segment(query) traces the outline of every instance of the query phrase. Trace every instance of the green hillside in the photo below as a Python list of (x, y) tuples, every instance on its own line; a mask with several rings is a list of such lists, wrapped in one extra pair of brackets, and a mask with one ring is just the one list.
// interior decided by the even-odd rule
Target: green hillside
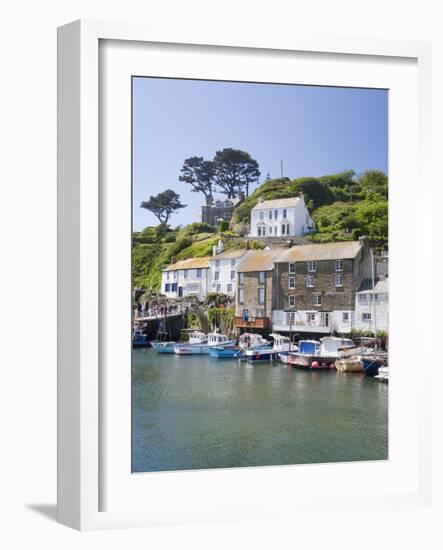
[(367, 235), (374, 246), (386, 247), (388, 238), (388, 179), (384, 173), (377, 171), (367, 171), (357, 177), (353, 171), (347, 171), (342, 173), (314, 178), (300, 178), (293, 180), (286, 178), (267, 181), (256, 189), (234, 212), (231, 224), (232, 229), (238, 229), (249, 222), (251, 209), (258, 203), (261, 197), (265, 200), (293, 197), (303, 193), (308, 209), (316, 224), (316, 233), (309, 237), (313, 242), (328, 242), (336, 240), (348, 240), (355, 239), (362, 235)]
[(316, 232), (308, 237), (312, 242), (325, 242), (345, 240), (353, 240), (363, 235), (367, 235), (373, 247), (387, 248), (388, 238), (388, 179), (384, 173), (377, 171), (367, 171), (357, 177), (352, 170), (342, 173), (315, 178), (309, 177), (292, 180), (286, 178), (271, 180), (262, 184), (242, 203), (234, 211), (230, 226), (230, 231), (221, 233), (219, 229), (203, 223), (194, 223), (187, 226), (172, 229), (162, 224), (156, 227), (147, 227), (142, 231), (133, 233), (132, 271), (134, 287), (159, 289), (161, 280), (161, 270), (171, 262), (193, 257), (202, 257), (212, 254), (212, 247), (222, 237), (226, 248), (263, 248), (264, 243), (255, 241), (248, 244), (244, 239), (235, 239), (236, 234), (246, 227), (249, 223), (251, 209), (258, 203), (260, 196), (265, 200), (298, 196), (302, 192), (311, 215), (316, 225)]

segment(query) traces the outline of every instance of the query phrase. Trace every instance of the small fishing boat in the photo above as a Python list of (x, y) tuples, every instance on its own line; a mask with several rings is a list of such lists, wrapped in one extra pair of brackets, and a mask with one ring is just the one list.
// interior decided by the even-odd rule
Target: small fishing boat
[(143, 333), (143, 329), (139, 328), (133, 328), (132, 339), (132, 346), (133, 348), (137, 348), (148, 347), (150, 344), (147, 335)]
[(213, 346), (209, 348), (209, 353), (210, 357), (219, 359), (224, 358), (240, 358), (242, 355), (242, 351), (240, 348), (236, 347)]
[(218, 346), (225, 347), (233, 346), (237, 343), (235, 339), (230, 339), (226, 336), (217, 332), (209, 333), (207, 336), (200, 332), (192, 332), (188, 343), (177, 343), (174, 347), (175, 354), (182, 355), (209, 354), (209, 348)]
[(171, 341), (154, 341), (156, 342), (151, 342), (152, 347), (154, 348), (155, 352), (160, 353), (166, 353), (173, 354), (174, 352), (174, 347), (176, 343), (177, 342)]
[(388, 352), (376, 352), (378, 353), (365, 354), (361, 354), (359, 357), (363, 370), (367, 376), (374, 376), (378, 374), (381, 367), (387, 366), (388, 356)]
[(299, 351), (296, 353), (289, 353), (288, 358), (288, 363), (294, 366), (303, 368), (309, 370), (325, 369), (334, 368), (336, 360), (340, 357), (340, 354), (343, 349), (354, 346), (354, 342), (350, 339), (346, 338), (330, 337), (325, 337), (318, 340), (301, 340), (299, 343)]
[(379, 368), (378, 374), (373, 377), (377, 379), (380, 381), (384, 382), (388, 382), (389, 380), (389, 368), (388, 366), (384, 366)]
[(239, 342), (239, 347), (244, 350), (248, 349), (252, 349), (259, 348), (270, 345), (270, 342), (262, 337), (260, 334), (252, 333), (245, 333), (240, 335)]
[(343, 372), (362, 372), (363, 370), (361, 363), (357, 357), (343, 357), (345, 358), (340, 358), (336, 360), (335, 365), (337, 371), (342, 373)]
[(273, 334), (269, 335), (273, 338), (273, 346), (265, 346), (253, 349), (246, 349), (244, 353), (247, 361), (252, 363), (277, 360), (279, 353), (285, 352), (289, 352), (291, 348), (294, 349), (294, 344), (291, 344), (290, 340), (288, 337), (277, 334)]

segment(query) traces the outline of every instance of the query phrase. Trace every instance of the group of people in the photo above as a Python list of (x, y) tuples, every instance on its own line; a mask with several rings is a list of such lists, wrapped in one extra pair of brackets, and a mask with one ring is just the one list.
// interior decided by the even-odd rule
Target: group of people
[(152, 318), (160, 318), (171, 315), (182, 313), (188, 314), (188, 306), (184, 304), (176, 303), (169, 303), (149, 302), (147, 301), (143, 303), (136, 302), (135, 307), (135, 317)]

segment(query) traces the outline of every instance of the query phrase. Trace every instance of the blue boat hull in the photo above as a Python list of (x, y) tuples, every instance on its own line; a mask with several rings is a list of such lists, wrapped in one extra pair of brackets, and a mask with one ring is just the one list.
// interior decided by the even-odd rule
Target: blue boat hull
[(279, 352), (278, 352), (271, 349), (267, 350), (249, 350), (246, 354), (246, 360), (251, 363), (263, 362), (268, 361), (273, 361), (277, 359)]
[(132, 339), (132, 347), (135, 348), (140, 348), (149, 347), (150, 345), (149, 340), (148, 342), (147, 337), (140, 337)]
[(157, 353), (166, 354), (174, 354), (174, 350), (175, 342), (155, 342), (151, 344), (153, 345), (152, 346)]
[(241, 357), (242, 353), (240, 349), (225, 348), (221, 349), (217, 348), (209, 348), (209, 355), (214, 358), (220, 359), (221, 358), (237, 358)]
[(374, 376), (378, 374), (379, 368), (385, 365), (383, 359), (376, 358), (372, 357), (364, 358), (366, 357), (361, 357), (361, 362), (363, 370), (367, 376)]

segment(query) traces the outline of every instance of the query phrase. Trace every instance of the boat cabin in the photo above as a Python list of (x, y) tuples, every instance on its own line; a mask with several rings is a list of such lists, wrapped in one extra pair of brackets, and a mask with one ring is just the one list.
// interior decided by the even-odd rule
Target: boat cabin
[(300, 340), (299, 343), (299, 353), (305, 354), (308, 355), (318, 355), (320, 354), (321, 344), (319, 341), (315, 340)]
[(279, 334), (270, 334), (270, 335), (273, 339), (273, 350), (280, 351), (289, 351), (291, 345), (290, 338)]
[(207, 336), (208, 345), (211, 346), (215, 346), (223, 344), (228, 342), (229, 340), (226, 335), (225, 335), (218, 333), (209, 333)]
[(204, 343), (208, 340), (207, 339), (206, 335), (202, 332), (198, 331), (194, 331), (189, 334), (189, 344), (199, 344)]
[(239, 340), (239, 344), (241, 348), (246, 349), (250, 349), (255, 348), (260, 346), (264, 346), (268, 344), (268, 341), (259, 334), (253, 333), (245, 333), (240, 336)]
[(343, 349), (353, 347), (355, 346), (354, 342), (349, 338), (329, 337), (325, 337), (320, 339), (321, 343), (321, 355), (327, 357), (338, 357), (339, 351)]

